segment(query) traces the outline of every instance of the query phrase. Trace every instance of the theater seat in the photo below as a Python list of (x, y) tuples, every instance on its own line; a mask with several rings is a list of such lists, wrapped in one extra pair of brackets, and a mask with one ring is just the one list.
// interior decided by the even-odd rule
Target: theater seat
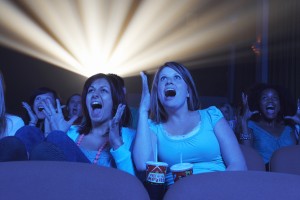
[(263, 159), (258, 152), (254, 149), (248, 146), (244, 145), (241, 144), (240, 147), (246, 161), (246, 162), (248, 169), (248, 170), (261, 171), (266, 171), (265, 165)]
[(274, 152), (270, 160), (270, 165), (269, 163), (270, 171), (275, 172), (287, 173), (300, 175), (300, 145), (295, 145), (291, 146), (283, 147)]
[(1, 180), (0, 195), (1, 199), (11, 199), (16, 200), (20, 199), (41, 200), (90, 200), (95, 199), (116, 200), (114, 199), (134, 200), (149, 199), (148, 194), (143, 185), (136, 177), (122, 171), (113, 168), (101, 167), (93, 164), (57, 161), (21, 161), (17, 162), (0, 162), (0, 174)]
[(164, 200), (270, 200), (300, 200), (300, 194), (299, 190), (300, 186), (300, 176), (296, 175), (279, 173), (256, 171), (226, 171), (222, 172), (214, 172), (191, 175), (176, 182), (169, 188), (164, 197)]

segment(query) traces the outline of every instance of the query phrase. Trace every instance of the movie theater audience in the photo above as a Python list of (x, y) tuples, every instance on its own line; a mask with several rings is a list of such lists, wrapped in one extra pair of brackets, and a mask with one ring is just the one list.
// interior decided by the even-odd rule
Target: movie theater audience
[(283, 89), (278, 86), (263, 83), (261, 84), (257, 84), (250, 88), (248, 92), (242, 94), (243, 106), (242, 114), (239, 121), (240, 121), (241, 130), (240, 135), (240, 140), (242, 144), (251, 146), (258, 151), (263, 158), (266, 165), (266, 169), (268, 170), (268, 164), (273, 153), (273, 152), (282, 147), (293, 145), (297, 144), (297, 132), (295, 128), (295, 124), (299, 125), (300, 119), (300, 104), (298, 100), (298, 108), (296, 111), (289, 108), (291, 104), (287, 98), (289, 96)]

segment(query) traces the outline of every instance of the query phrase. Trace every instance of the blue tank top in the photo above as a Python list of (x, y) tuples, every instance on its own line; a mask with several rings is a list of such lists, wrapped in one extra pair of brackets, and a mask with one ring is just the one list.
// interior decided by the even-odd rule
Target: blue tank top
[[(158, 140), (158, 160), (164, 162), (168, 163), (169, 167), (180, 162), (180, 157), (181, 153), (182, 155), (183, 162), (193, 163), (193, 173), (196, 174), (205, 172), (222, 171), (226, 169), (224, 162), (222, 158), (219, 143), (214, 132), (214, 127), (219, 120), (223, 117), (221, 111), (214, 106), (210, 107), (202, 110), (198, 110), (201, 120), (197, 126), (191, 132), (186, 134), (182, 136), (178, 136), (174, 137), (170, 136), (164, 128), (162, 124), (156, 124), (149, 120), (150, 128), (157, 136)], [(169, 170), (166, 179), (167, 184), (169, 185), (173, 183), (173, 179), (171, 174)]]

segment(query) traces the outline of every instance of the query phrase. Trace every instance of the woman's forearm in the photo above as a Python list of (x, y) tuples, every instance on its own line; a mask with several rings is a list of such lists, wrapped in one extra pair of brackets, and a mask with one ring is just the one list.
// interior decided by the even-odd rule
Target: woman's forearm
[(137, 129), (137, 132), (133, 148), (133, 158), (137, 169), (140, 170), (145, 170), (147, 161), (151, 160), (151, 157), (153, 157), (153, 153), (151, 134), (150, 129), (148, 123), (148, 113), (140, 113), (139, 118)]
[(111, 149), (111, 153), (114, 158), (116, 165), (117, 168), (130, 174), (135, 175), (135, 172), (131, 155), (131, 152), (127, 149), (126, 149), (124, 145), (122, 145), (116, 150)]

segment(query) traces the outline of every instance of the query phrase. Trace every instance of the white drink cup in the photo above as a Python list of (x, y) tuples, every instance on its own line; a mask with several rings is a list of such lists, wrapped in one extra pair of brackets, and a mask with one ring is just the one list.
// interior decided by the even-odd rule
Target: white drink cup
[(178, 163), (180, 164), (176, 164), (172, 166), (171, 166), (170, 170), (171, 170), (173, 176), (174, 182), (178, 181), (180, 179), (193, 174), (193, 164), (189, 163)]

